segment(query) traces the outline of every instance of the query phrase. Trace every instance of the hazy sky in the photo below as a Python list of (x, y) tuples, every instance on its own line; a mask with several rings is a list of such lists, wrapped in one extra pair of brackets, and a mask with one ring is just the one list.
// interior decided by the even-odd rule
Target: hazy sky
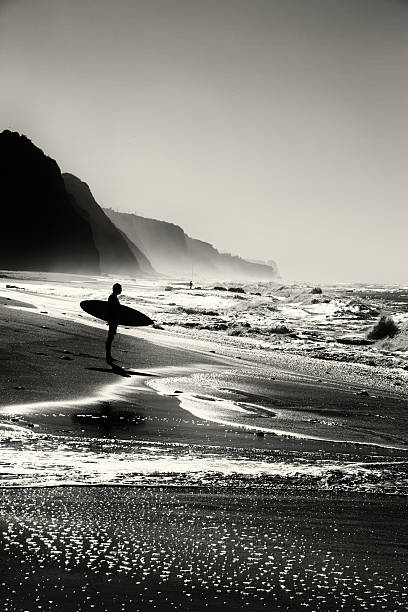
[(10, 128), (24, 133), (56, 160), (64, 172), (68, 170), (88, 182), (99, 204), (178, 223), (192, 236), (206, 240), (223, 250), (258, 259), (275, 259), (286, 279), (408, 282), (407, 260), (408, 202), (408, 2), (391, 0), (0, 0), (0, 129)]

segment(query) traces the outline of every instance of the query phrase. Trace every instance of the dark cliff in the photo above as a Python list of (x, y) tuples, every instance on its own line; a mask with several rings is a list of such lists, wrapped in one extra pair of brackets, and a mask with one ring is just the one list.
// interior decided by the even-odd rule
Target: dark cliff
[(99, 257), (94, 241), (89, 223), (84, 218), (73, 197), (67, 192), (57, 163), (46, 155), (27, 138), (17, 133), (6, 130), (0, 134), (0, 201), (2, 220), (0, 228), (0, 269), (55, 271), (81, 273), (99, 273)]
[(115, 226), (95, 200), (88, 185), (72, 174), (64, 173), (63, 178), (67, 192), (73, 196), (77, 205), (81, 210), (85, 218), (89, 221), (95, 243), (99, 254), (101, 271), (108, 273), (155, 273), (148, 260), (138, 247), (134, 244)]

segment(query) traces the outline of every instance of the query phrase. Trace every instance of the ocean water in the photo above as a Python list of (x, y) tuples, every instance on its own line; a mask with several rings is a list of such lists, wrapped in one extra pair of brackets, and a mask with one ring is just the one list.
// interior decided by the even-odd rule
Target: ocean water
[[(187, 282), (151, 279), (120, 278), (124, 289), (120, 302), (144, 311), (169, 333), (195, 340), (208, 340), (237, 348), (245, 347), (284, 352), (329, 361), (359, 363), (373, 367), (385, 367), (400, 375), (402, 382), (407, 383), (408, 353), (408, 286), (364, 285), (329, 285), (318, 288), (322, 293), (315, 293), (316, 289), (313, 285), (263, 282), (256, 283), (204, 282), (190, 290)], [(47, 315), (66, 316), (91, 324), (102, 325), (80, 311), (77, 304), (83, 299), (105, 299), (109, 295), (114, 277), (81, 277), (35, 273), (28, 274), (15, 272), (10, 280), (0, 279), (0, 289), (3, 295), (28, 302)], [(391, 316), (401, 332), (393, 338), (371, 343), (367, 339), (367, 334), (382, 315)], [(149, 329), (149, 338), (155, 334)], [(121, 330), (131, 334), (133, 330)], [(13, 289), (5, 288), (12, 283)]]

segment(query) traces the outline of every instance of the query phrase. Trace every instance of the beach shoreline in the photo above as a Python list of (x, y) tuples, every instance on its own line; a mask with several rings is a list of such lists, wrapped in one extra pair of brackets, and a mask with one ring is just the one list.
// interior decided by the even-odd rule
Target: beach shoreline
[[(84, 322), (61, 300), (59, 308), (45, 314), (32, 307), (29, 294), (20, 304), (6, 299), (0, 305), (0, 386), (2, 391), (0, 460), (2, 480), (0, 489), (2, 604), (6, 612), (40, 609), (44, 611), (121, 610), (220, 610), (231, 604), (236, 610), (315, 610), (396, 609), (407, 604), (403, 580), (407, 564), (405, 526), (407, 502), (408, 464), (403, 415), (404, 392), (367, 384), (331, 373), (319, 381), (319, 372), (288, 367), (287, 356), (276, 355), (273, 365), (255, 363), (254, 359), (203, 343), (188, 351), (189, 342), (153, 331), (118, 334), (113, 349), (124, 367), (115, 372), (104, 363), (105, 327)], [(334, 443), (328, 435), (343, 432), (345, 439)], [(268, 433), (271, 426), (284, 428), (281, 436)]]

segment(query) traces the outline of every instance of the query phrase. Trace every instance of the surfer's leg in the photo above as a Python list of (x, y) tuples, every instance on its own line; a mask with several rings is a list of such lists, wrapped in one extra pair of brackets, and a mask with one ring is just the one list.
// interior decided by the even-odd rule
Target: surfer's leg
[(106, 360), (109, 365), (112, 365), (113, 359), (112, 360), (111, 349), (112, 343), (116, 333), (117, 327), (118, 326), (114, 324), (110, 324), (106, 343)]

